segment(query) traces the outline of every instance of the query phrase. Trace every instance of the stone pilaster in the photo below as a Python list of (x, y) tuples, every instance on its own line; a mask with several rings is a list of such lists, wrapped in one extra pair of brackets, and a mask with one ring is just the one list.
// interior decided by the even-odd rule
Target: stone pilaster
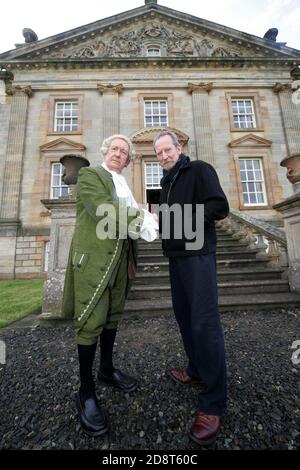
[(6, 88), (6, 94), (12, 96), (8, 132), (8, 138), (5, 159), (3, 177), (2, 192), (0, 208), (0, 246), (1, 250), (0, 263), (0, 278), (5, 279), (15, 279), (15, 265), (17, 234), (19, 226), (19, 216), (20, 194), (23, 163), (23, 158), (27, 116), (28, 100), (32, 94), (32, 90), (30, 86), (23, 87), (17, 86), (13, 86), (9, 83)]
[(108, 84), (109, 85), (98, 84), (97, 88), (99, 92), (103, 97), (103, 133), (104, 139), (112, 135), (120, 133), (120, 122), (119, 99), (119, 95), (123, 89), (123, 84), (116, 85)]
[(1, 206), (0, 211), (0, 220), (18, 220), (19, 212), (19, 203), (23, 161), (23, 157), (27, 116), (28, 102), (29, 98), (32, 94), (32, 90), (30, 86), (25, 87), (15, 86), (8, 87), (7, 94), (12, 96), (11, 110), (10, 117), (8, 135), (8, 139), (4, 171)]
[(210, 117), (208, 95), (212, 88), (212, 83), (204, 83), (196, 84), (188, 83), (188, 91), (192, 94), (193, 110), (194, 119), (195, 137), (197, 154), (197, 158), (205, 161), (213, 165), (215, 162), (213, 146), (212, 133), (211, 121)]
[(299, 108), (300, 104), (293, 100), (293, 93), (296, 91), (292, 89), (291, 84), (286, 84), (276, 83), (273, 89), (275, 93), (277, 93), (279, 97), (281, 112), (288, 151), (289, 156), (296, 153), (300, 153), (300, 126), (299, 115), (297, 111), (297, 105)]

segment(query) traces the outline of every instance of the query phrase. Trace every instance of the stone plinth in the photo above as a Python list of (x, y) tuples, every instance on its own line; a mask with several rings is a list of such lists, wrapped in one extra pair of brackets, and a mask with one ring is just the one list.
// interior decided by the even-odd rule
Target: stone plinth
[(75, 197), (67, 197), (54, 200), (43, 200), (42, 202), (47, 209), (51, 211), (51, 221), (50, 244), (48, 268), (48, 275), (44, 285), (42, 313), (41, 317), (46, 319), (54, 317), (60, 317), (61, 313), (62, 297), (65, 274), (68, 258), (70, 246), (74, 230), (76, 215)]
[(300, 294), (300, 193), (298, 193), (293, 196), (280, 203), (273, 206), (277, 211), (281, 212), (284, 220), (285, 230), (287, 239), (287, 243), (289, 263), (288, 275), (291, 291)]

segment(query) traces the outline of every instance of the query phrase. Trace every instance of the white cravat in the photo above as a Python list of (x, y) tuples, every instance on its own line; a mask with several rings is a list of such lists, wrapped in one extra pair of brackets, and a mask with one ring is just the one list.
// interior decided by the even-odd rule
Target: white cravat
[[(104, 161), (101, 166), (112, 175), (113, 180), (118, 198), (125, 200), (126, 206), (131, 207), (140, 208), (134, 198), (125, 178), (120, 174), (114, 171), (110, 170)], [(143, 224), (141, 228), (140, 235), (141, 238), (149, 242), (153, 241), (158, 238), (158, 222), (150, 212), (144, 209), (140, 209), (144, 212), (144, 219)]]

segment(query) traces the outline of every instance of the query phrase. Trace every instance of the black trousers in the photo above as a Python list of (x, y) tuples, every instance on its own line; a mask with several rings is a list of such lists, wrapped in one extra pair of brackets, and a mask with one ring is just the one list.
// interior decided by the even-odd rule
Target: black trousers
[(221, 416), (226, 408), (227, 391), (224, 337), (218, 309), (218, 298), (216, 272), (216, 258), (214, 254), (196, 256), (174, 257), (169, 259), (169, 263), (173, 308), (181, 333), (184, 346), (188, 359), (187, 371), (190, 376), (199, 379), (203, 385), (198, 398), (198, 409), (208, 414)]

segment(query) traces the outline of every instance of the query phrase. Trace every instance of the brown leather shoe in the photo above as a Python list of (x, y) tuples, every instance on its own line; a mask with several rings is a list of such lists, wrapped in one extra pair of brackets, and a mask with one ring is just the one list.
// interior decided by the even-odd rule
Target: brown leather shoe
[(210, 445), (215, 441), (218, 434), (220, 430), (221, 425), (221, 421), (220, 416), (208, 415), (200, 411), (197, 411), (195, 419), (189, 435), (192, 440), (201, 445)]
[(170, 377), (175, 381), (181, 384), (188, 385), (198, 384), (201, 382), (200, 381), (196, 379), (189, 376), (186, 370), (187, 369), (181, 368), (183, 369), (179, 369), (173, 368), (175, 369), (171, 369), (169, 373)]

